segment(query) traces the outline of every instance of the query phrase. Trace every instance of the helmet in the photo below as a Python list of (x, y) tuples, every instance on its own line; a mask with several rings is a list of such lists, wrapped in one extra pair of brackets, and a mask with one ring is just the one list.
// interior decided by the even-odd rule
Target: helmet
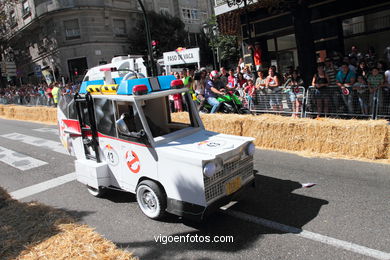
[(214, 79), (220, 76), (219, 72), (216, 70), (214, 70), (210, 72), (210, 79)]

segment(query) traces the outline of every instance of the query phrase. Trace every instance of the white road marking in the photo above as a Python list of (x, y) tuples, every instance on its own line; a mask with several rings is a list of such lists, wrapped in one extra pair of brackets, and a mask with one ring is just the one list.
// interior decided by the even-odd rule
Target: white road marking
[(339, 248), (344, 249), (356, 253), (374, 258), (384, 260), (390, 260), (390, 253), (388, 253), (370, 248), (334, 238), (316, 233), (304, 230), (286, 225), (244, 213), (228, 209), (230, 206), (225, 206), (220, 208), (224, 214), (246, 221), (284, 232), (294, 234), (301, 237), (333, 246)]
[(35, 146), (48, 149), (56, 152), (64, 154), (69, 155), (68, 153), (61, 143), (36, 137), (26, 135), (17, 133), (12, 133), (8, 134), (1, 135), (1, 138), (2, 137), (13, 140), (18, 141)]
[(47, 164), (47, 162), (42, 161), (14, 151), (5, 148), (0, 146), (0, 161), (1, 161), (13, 167), (23, 171), (42, 166)]
[(40, 128), (36, 129), (32, 129), (35, 131), (45, 133), (49, 133), (53, 134), (58, 135), (59, 133), (58, 129), (50, 128)]
[(76, 174), (73, 172), (44, 182), (37, 184), (24, 188), (18, 190), (10, 193), (11, 196), (15, 199), (22, 199), (27, 197), (56, 187), (72, 181), (76, 179)]

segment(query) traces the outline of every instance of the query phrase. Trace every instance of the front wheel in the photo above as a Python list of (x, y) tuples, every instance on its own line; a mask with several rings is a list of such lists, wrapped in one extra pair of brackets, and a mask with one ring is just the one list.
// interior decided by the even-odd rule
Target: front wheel
[(144, 214), (148, 217), (152, 219), (161, 219), (165, 214), (165, 210), (167, 205), (165, 193), (162, 190), (156, 183), (150, 180), (144, 180), (137, 186), (136, 193), (137, 202), (140, 208)]
[(102, 197), (106, 194), (106, 189), (105, 189), (101, 187), (97, 188), (97, 189), (87, 185), (87, 189), (89, 193), (95, 197), (101, 198)]

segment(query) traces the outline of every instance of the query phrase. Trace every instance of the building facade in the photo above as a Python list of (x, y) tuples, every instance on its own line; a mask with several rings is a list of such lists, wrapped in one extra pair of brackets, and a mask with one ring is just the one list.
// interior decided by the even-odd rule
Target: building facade
[(205, 22), (212, 16), (214, 12), (213, 5), (213, 0), (149, 0), (145, 0), (145, 6), (148, 10), (153, 11), (157, 13), (166, 14), (172, 16), (178, 17), (184, 22), (186, 31), (188, 32), (187, 38), (188, 46), (186, 47), (192, 47), (199, 46), (199, 43), (201, 36), (202, 29)]
[[(2, 61), (15, 62), (16, 66), (16, 75), (12, 75), (13, 80), (19, 83), (39, 82), (45, 74), (49, 73), (58, 79), (63, 77), (67, 80), (76, 81), (80, 80), (88, 68), (109, 62), (115, 56), (138, 55), (132, 51), (130, 40), (135, 37), (133, 30), (139, 19), (143, 19), (141, 10), (136, 0), (25, 0), (12, 4), (3, 5), (4, 0), (0, 0), (0, 11), (8, 18), (2, 23), (1, 35), (7, 44), (2, 49)], [(188, 47), (198, 46), (199, 34), (202, 29), (202, 24), (210, 17), (213, 10), (210, 0), (206, 1), (174, 0), (143, 0), (144, 5), (147, 10), (178, 17), (185, 23), (188, 34)]]
[[(390, 2), (386, 0), (369, 1), (357, 0), (338, 1), (334, 0), (307, 0), (301, 1), (279, 0), (247, 0), (247, 16), (242, 4), (229, 7), (226, 0), (215, 0), (215, 13), (218, 19), (219, 26), (223, 33), (240, 35), (244, 44), (252, 43), (259, 43), (263, 52), (263, 61), (266, 66), (276, 65), (282, 73), (290, 66), (299, 67), (311, 77), (316, 61), (323, 61), (326, 56), (331, 57), (336, 53), (343, 55), (348, 55), (352, 45), (356, 45), (362, 53), (366, 52), (370, 47), (374, 49), (379, 59), (386, 59), (384, 52), (390, 44)], [(243, 48), (247, 63), (250, 63), (249, 55), (247, 48)], [(228, 1), (242, 3), (245, 1)]]
[(111, 61), (112, 57), (131, 54), (131, 50), (128, 42), (130, 37), (135, 37), (131, 33), (133, 27), (140, 16), (136, 1), (114, 0), (91, 0), (87, 1), (75, 0), (25, 0), (16, 4), (4, 6), (4, 11), (8, 14), (8, 18), (3, 29), (3, 35), (7, 43), (7, 49), (3, 51), (4, 59), (9, 59), (11, 53), (17, 68), (17, 82), (40, 82), (43, 72), (48, 71), (58, 79), (63, 77), (68, 80), (79, 80), (88, 68)]

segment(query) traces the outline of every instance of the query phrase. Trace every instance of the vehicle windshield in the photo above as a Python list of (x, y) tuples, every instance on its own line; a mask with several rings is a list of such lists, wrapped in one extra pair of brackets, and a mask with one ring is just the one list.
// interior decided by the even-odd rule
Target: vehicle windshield
[[(194, 101), (192, 101), (188, 93), (179, 93), (179, 94), (167, 96), (146, 100), (142, 102), (142, 108), (147, 122), (151, 131), (153, 138), (169, 134), (182, 129), (193, 127), (199, 127), (199, 123), (194, 116), (192, 112), (192, 107), (184, 104), (189, 104)], [(178, 98), (182, 98), (183, 107), (186, 109), (182, 112), (175, 112), (174, 103), (174, 99)]]

